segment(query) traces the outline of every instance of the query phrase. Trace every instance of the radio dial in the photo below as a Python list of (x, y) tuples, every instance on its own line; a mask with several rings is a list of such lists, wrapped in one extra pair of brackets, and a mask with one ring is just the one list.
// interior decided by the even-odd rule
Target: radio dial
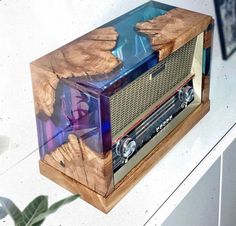
[(179, 97), (180, 101), (187, 104), (188, 103), (192, 101), (194, 97), (194, 89), (190, 86), (186, 86), (182, 88), (179, 92)]
[(136, 143), (133, 139), (129, 137), (126, 137), (122, 139), (118, 142), (116, 150), (117, 154), (122, 157), (126, 159), (127, 159), (133, 154), (136, 149), (137, 144)]

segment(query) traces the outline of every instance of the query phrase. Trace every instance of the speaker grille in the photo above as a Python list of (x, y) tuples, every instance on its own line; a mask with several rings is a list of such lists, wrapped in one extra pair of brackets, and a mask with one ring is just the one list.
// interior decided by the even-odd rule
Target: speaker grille
[[(127, 85), (127, 86), (110, 97), (111, 118), (112, 128), (112, 136), (114, 136), (128, 124), (145, 111), (149, 107), (156, 102), (165, 94), (176, 85), (180, 82), (191, 73), (192, 64), (194, 51), (196, 42), (196, 38), (186, 44), (168, 57), (164, 60), (160, 62), (155, 66), (143, 74), (135, 80)], [(161, 72), (151, 79), (150, 80), (150, 75), (160, 70), (160, 68), (165, 68)]]

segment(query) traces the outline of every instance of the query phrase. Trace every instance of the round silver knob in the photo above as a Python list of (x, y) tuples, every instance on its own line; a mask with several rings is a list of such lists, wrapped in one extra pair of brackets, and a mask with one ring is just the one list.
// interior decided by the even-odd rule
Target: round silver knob
[(126, 159), (127, 159), (133, 154), (136, 149), (136, 143), (133, 139), (129, 137), (126, 137), (122, 139), (118, 142), (116, 150), (117, 154), (122, 157)]
[(190, 86), (186, 86), (184, 87), (180, 90), (179, 91), (179, 100), (184, 103), (188, 103), (192, 101), (194, 97), (194, 89)]

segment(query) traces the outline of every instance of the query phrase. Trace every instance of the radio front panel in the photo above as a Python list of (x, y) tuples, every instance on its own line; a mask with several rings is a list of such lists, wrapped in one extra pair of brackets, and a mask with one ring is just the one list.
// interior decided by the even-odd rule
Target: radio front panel
[[(148, 155), (153, 148), (162, 140), (179, 124), (192, 112), (201, 104), (202, 74), (202, 70), (203, 42), (203, 34), (201, 33), (195, 38), (193, 40), (186, 44), (186, 48), (191, 48), (192, 53), (190, 58), (186, 57), (185, 59), (188, 59), (188, 69), (182, 67), (181, 60), (175, 65), (175, 70), (178, 75), (185, 74), (185, 76), (182, 76), (182, 80), (175, 84), (173, 82), (173, 87), (169, 87), (159, 100), (156, 101), (151, 107), (146, 109), (145, 113), (138, 117), (124, 129), (116, 136), (114, 136), (112, 149), (113, 157), (113, 163), (114, 183), (116, 184), (126, 176), (132, 168), (140, 162), (144, 157)], [(138, 96), (137, 101), (141, 98), (145, 100), (147, 99), (144, 93), (140, 97), (137, 93), (135, 96)], [(171, 83), (169, 74), (166, 76), (169, 81), (164, 80), (163, 82)], [(150, 75), (155, 69), (155, 67), (148, 71)], [(159, 72), (158, 76), (162, 76), (161, 72)], [(173, 77), (177, 76), (173, 71)], [(159, 87), (163, 83), (161, 83), (159, 79)], [(140, 101), (138, 101), (134, 103), (140, 104)], [(178, 51), (176, 51), (176, 56), (178, 56)], [(169, 57), (163, 61), (166, 62)], [(144, 76), (149, 74), (147, 72)], [(129, 114), (127, 110), (126, 115)], [(158, 89), (151, 89), (153, 90), (159, 90)], [(157, 109), (154, 112), (153, 109)]]
[(164, 60), (160, 62), (152, 68), (130, 83), (121, 90), (116, 93), (110, 97), (111, 125), (112, 137), (116, 136), (116, 134), (153, 104), (185, 78), (191, 74), (191, 70), (192, 66), (194, 51), (196, 43), (196, 38), (195, 38)]

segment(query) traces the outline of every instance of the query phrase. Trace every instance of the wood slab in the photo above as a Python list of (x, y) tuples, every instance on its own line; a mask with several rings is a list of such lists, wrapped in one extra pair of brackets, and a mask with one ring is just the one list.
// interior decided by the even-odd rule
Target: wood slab
[(137, 23), (136, 27), (139, 32), (144, 34), (148, 36), (152, 46), (153, 50), (157, 51), (159, 58), (159, 62), (165, 58), (202, 32), (207, 29), (208, 25), (211, 23), (212, 19), (210, 16), (205, 15), (180, 8), (176, 8), (169, 11), (165, 14), (144, 22)]
[(96, 79), (100, 78), (104, 79), (121, 66), (122, 62), (112, 54), (112, 50), (115, 48), (118, 36), (118, 34), (113, 27), (107, 27), (105, 28), (101, 28), (94, 30), (71, 43), (62, 47), (43, 57), (31, 63), (31, 70), (35, 104), (35, 108), (36, 114), (43, 112), (46, 116), (50, 117), (54, 111), (53, 107), (55, 100), (55, 90), (61, 78), (65, 78), (66, 79), (72, 77), (85, 77), (88, 79)]
[(126, 194), (133, 188), (143, 176), (147, 174), (156, 163), (178, 142), (210, 109), (210, 101), (208, 100), (204, 102), (180, 124), (161, 142), (135, 167), (132, 170), (123, 180), (116, 185), (115, 189), (112, 193), (105, 197), (97, 193), (73, 179), (67, 176), (63, 173), (42, 161), (39, 162), (40, 170), (41, 174), (42, 174), (66, 189), (76, 194), (80, 194), (82, 199), (99, 209), (105, 213), (108, 213), (121, 199)]
[(210, 86), (210, 76), (204, 76), (203, 74), (202, 79), (202, 102), (207, 102), (209, 100)]
[(105, 154), (99, 154), (93, 151), (84, 143), (82, 139), (78, 139), (76, 135), (70, 134), (68, 137), (68, 142), (62, 145), (55, 150), (50, 153), (44, 156), (43, 161), (68, 176), (94, 191), (103, 196), (107, 196), (114, 188), (113, 178), (112, 161), (112, 150)]

